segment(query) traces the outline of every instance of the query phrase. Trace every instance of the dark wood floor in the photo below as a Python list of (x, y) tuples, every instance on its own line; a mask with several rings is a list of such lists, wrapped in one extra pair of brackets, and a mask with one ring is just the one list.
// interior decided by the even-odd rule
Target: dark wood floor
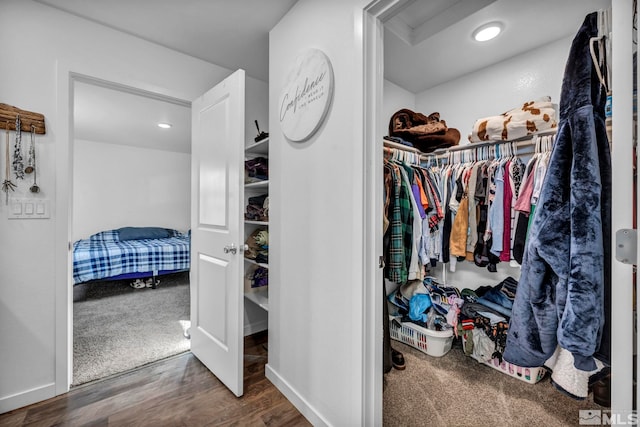
[(263, 374), (267, 358), (265, 346), (267, 338), (266, 332), (245, 338), (244, 379), (244, 396), (238, 399), (189, 352), (124, 374), (75, 388), (68, 393), (36, 404), (0, 415), (0, 426), (152, 426), (156, 427), (185, 426), (306, 426), (311, 425)]

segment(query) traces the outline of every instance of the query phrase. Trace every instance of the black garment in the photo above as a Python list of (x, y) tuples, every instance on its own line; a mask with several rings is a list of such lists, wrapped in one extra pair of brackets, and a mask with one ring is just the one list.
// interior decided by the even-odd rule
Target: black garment
[(523, 260), (528, 224), (529, 220), (529, 216), (524, 213), (520, 213), (518, 217), (514, 238), (513, 251), (513, 255), (515, 260), (521, 265)]
[(388, 373), (392, 368), (392, 359), (391, 357), (392, 353), (390, 333), (389, 324), (389, 317), (387, 301), (387, 295), (385, 282), (383, 277), (383, 287), (382, 285), (383, 293), (383, 372)]

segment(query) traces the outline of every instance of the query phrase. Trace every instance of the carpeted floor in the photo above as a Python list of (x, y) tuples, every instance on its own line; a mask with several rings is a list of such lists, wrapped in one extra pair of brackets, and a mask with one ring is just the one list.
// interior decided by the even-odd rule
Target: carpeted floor
[(189, 295), (189, 272), (161, 276), (157, 289), (145, 288), (136, 290), (130, 286), (131, 280), (86, 283), (86, 296), (82, 301), (74, 302), (73, 312), (74, 318), (74, 334), (73, 385), (78, 385), (138, 367), (157, 360), (187, 351), (190, 347), (190, 342), (183, 334), (189, 323), (190, 316)]
[(536, 384), (530, 384), (497, 371), (464, 355), (460, 341), (455, 341), (452, 350), (441, 358), (431, 357), (405, 344), (392, 340), (392, 347), (404, 353), (407, 368), (402, 371), (393, 369), (384, 377), (384, 426), (471, 426), (475, 427), (516, 426), (579, 426), (579, 410), (599, 410), (606, 409), (594, 403), (591, 394), (588, 400), (577, 401), (562, 394), (551, 385), (548, 375)]

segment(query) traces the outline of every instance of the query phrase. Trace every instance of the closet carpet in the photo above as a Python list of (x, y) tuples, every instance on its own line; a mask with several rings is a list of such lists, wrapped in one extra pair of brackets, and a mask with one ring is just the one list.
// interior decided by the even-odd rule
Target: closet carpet
[(530, 384), (497, 371), (464, 355), (460, 340), (454, 341), (452, 350), (441, 358), (431, 357), (405, 344), (392, 340), (392, 347), (404, 353), (406, 370), (393, 370), (384, 377), (384, 426), (471, 426), (475, 427), (516, 426), (579, 426), (579, 410), (602, 410), (606, 409), (594, 403), (591, 393), (588, 400), (578, 401), (568, 397), (556, 390), (549, 380), (549, 374), (536, 384)]
[(73, 356), (73, 385), (78, 385), (136, 368), (151, 362), (190, 350), (190, 341), (183, 335), (190, 319), (189, 290), (189, 272), (159, 276), (160, 283), (157, 289), (146, 288), (134, 289), (129, 285), (133, 280), (119, 281), (110, 281), (87, 283), (86, 299), (74, 303), (73, 310), (74, 319)]

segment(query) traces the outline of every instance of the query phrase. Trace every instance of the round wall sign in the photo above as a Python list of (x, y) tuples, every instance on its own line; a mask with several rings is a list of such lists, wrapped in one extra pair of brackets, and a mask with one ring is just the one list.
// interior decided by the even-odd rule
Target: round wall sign
[(284, 134), (289, 140), (297, 142), (305, 141), (315, 133), (322, 123), (329, 108), (333, 94), (334, 77), (330, 60), (321, 50), (311, 48), (304, 51), (297, 59), (295, 65), (289, 74), (286, 84), (281, 93), (279, 103), (279, 116), (280, 126)]

